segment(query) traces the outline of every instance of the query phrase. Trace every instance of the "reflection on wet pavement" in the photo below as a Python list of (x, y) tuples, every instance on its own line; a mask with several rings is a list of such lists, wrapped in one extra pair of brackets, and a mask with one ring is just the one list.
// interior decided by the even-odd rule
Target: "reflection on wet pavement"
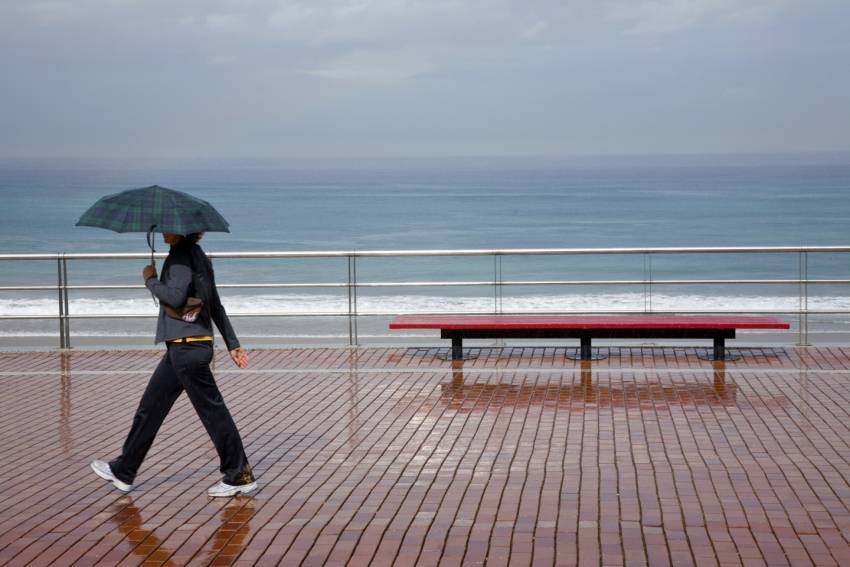
[(735, 405), (737, 395), (737, 384), (727, 382), (725, 362), (713, 361), (714, 369), (689, 381), (672, 382), (659, 380), (657, 373), (649, 372), (632, 373), (634, 376), (611, 376), (607, 371), (594, 379), (593, 361), (583, 361), (581, 370), (560, 374), (547, 373), (544, 379), (530, 383), (524, 379), (519, 383), (506, 383), (502, 380), (481, 382), (475, 381), (480, 372), (472, 373), (470, 384), (464, 373), (464, 361), (453, 361), (452, 366), (452, 380), (440, 384), (442, 401), (451, 409), (465, 411), (496, 409), (507, 406), (541, 405), (548, 408), (565, 408), (575, 411), (584, 411), (590, 407), (650, 408), (654, 409), (671, 404), (690, 405)]
[[(246, 539), (251, 533), (250, 522), (255, 512), (252, 498), (238, 497), (229, 500), (218, 513), (218, 525), (210, 538), (203, 530), (196, 530), (182, 546), (190, 549), (194, 546), (198, 548), (193, 557), (201, 556), (204, 564), (232, 564), (243, 550)], [(185, 563), (174, 558), (176, 549), (170, 549), (164, 540), (157, 534), (157, 528), (146, 527), (142, 512), (135, 504), (132, 496), (121, 496), (109, 509), (114, 512), (110, 519), (125, 538), (132, 555), (147, 562), (167, 566), (176, 566)], [(166, 532), (161, 536), (167, 538), (170, 534)]]
[(850, 564), (850, 348), (741, 349), (741, 359), (713, 364), (699, 359), (694, 349), (635, 348), (611, 351), (607, 359), (581, 365), (565, 356), (561, 347), (480, 350), (477, 358), (455, 366), (438, 358), (438, 349), (280, 349), (253, 353), (249, 371), (235, 370), (222, 350), (215, 376), (238, 425), (261, 486), (252, 499), (210, 500), (204, 491), (219, 478), (217, 454), (185, 396), (166, 420), (130, 496), (118, 496), (112, 487), (92, 474), (87, 463), (119, 451), (137, 401), (161, 352), (0, 353), (0, 559), (1, 565), (278, 565), (433, 565), (446, 564), (599, 565)]

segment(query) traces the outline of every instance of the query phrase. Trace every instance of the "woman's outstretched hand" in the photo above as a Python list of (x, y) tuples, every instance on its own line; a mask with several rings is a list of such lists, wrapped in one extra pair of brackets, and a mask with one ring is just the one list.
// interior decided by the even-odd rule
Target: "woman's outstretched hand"
[(248, 357), (247, 353), (243, 348), (239, 347), (230, 351), (229, 352), (231, 358), (236, 366), (243, 369), (248, 367)]

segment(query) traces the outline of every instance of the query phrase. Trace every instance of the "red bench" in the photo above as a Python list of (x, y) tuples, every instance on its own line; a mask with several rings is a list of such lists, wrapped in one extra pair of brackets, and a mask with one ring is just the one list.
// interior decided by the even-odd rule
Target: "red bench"
[(541, 315), (403, 315), (395, 317), (389, 325), (389, 329), (441, 329), (441, 338), (452, 340), (452, 360), (462, 359), (462, 339), (522, 338), (527, 339), (556, 338), (580, 338), (580, 356), (583, 361), (591, 359), (591, 340), (595, 338), (641, 338), (693, 339), (710, 338), (714, 340), (713, 359), (725, 360), (725, 339), (735, 337), (736, 329), (761, 329), (786, 330), (790, 328), (787, 322), (776, 317), (709, 315), (663, 315), (642, 314), (617, 316)]

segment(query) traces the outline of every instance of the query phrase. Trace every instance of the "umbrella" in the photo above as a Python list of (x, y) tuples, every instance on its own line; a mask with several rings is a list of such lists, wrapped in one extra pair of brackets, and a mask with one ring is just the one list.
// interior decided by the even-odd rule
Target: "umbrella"
[(148, 187), (127, 190), (101, 198), (82, 215), (76, 225), (103, 228), (120, 233), (133, 232), (145, 232), (151, 252), (151, 263), (154, 263), (153, 255), (155, 251), (152, 235), (155, 232), (185, 235), (200, 232), (229, 232), (228, 223), (210, 203), (182, 192), (155, 185)]

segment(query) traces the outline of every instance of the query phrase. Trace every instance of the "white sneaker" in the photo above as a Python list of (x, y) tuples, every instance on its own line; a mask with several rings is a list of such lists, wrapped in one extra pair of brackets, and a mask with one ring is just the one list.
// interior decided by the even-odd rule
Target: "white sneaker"
[(125, 483), (116, 478), (112, 472), (108, 463), (98, 460), (90, 462), (91, 469), (100, 477), (105, 480), (110, 481), (119, 490), (126, 493), (132, 490), (133, 486)]
[(256, 482), (252, 482), (244, 485), (230, 485), (220, 480), (218, 483), (208, 489), (208, 496), (213, 497), (227, 497), (234, 496), (238, 494), (246, 494), (255, 490), (258, 486)]

